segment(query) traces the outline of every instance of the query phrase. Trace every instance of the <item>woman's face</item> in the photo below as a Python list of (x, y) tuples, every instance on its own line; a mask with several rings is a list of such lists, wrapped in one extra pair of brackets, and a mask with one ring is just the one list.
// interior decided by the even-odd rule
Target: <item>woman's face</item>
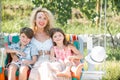
[(55, 44), (62, 43), (63, 43), (64, 38), (63, 34), (59, 32), (55, 32), (53, 36), (53, 42), (57, 43)]
[(48, 21), (48, 19), (46, 15), (44, 15), (46, 14), (42, 12), (38, 12), (36, 16), (36, 24), (38, 28), (43, 28), (47, 25)]

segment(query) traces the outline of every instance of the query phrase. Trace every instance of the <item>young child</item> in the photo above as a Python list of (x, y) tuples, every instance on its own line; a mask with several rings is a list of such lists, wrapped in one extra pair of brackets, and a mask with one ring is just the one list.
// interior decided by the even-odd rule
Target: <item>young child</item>
[[(18, 68), (19, 68), (19, 73), (20, 71), (19, 76), (19, 80), (27, 80), (27, 71), (28, 71), (30, 67), (31, 69), (34, 63), (35, 63), (37, 59), (38, 51), (36, 47), (31, 43), (31, 40), (34, 35), (34, 34), (33, 30), (27, 27), (25, 27), (21, 29), (20, 32), (20, 41), (18, 43), (14, 44), (12, 44), (9, 46), (8, 47), (6, 50), (6, 53), (10, 53), (11, 56), (13, 60), (12, 61), (9, 66), (8, 71), (8, 80), (15, 80), (15, 74)], [(22, 79), (22, 76), (26, 76), (26, 79)]]
[(58, 70), (57, 75), (57, 76), (61, 77), (63, 76), (68, 77), (72, 77), (71, 72), (73, 72), (75, 76), (80, 78), (81, 71), (83, 66), (84, 65), (80, 63), (80, 59), (84, 57), (80, 54), (79, 50), (75, 49), (77, 48), (75, 47), (71, 44), (70, 45), (67, 41), (64, 33), (61, 29), (57, 28), (52, 28), (50, 31), (50, 35), (53, 41), (53, 45), (54, 45), (51, 50), (51, 59), (55, 60), (53, 59), (55, 59), (54, 56), (56, 57), (56, 60), (61, 62), (65, 64), (66, 68), (64, 71), (60, 72)]

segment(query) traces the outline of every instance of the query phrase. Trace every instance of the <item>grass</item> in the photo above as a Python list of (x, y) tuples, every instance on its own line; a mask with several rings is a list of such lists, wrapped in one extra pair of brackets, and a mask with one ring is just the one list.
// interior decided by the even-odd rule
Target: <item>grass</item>
[[(105, 71), (105, 75), (104, 73), (103, 78), (102, 80), (120, 80), (120, 61), (107, 61), (103, 64), (102, 65), (102, 70)], [(85, 72), (88, 68), (88, 65), (85, 61), (84, 66)], [(98, 64), (96, 67), (95, 65), (96, 70), (100, 69), (101, 68)]]
[[(106, 34), (104, 33), (109, 34), (109, 32), (110, 31), (112, 35), (114, 35), (120, 32), (120, 24), (115, 25), (117, 24), (111, 22), (107, 22), (106, 29), (105, 26), (106, 25), (102, 24), (101, 27), (96, 27), (95, 23), (93, 22), (88, 23), (90, 24), (86, 24), (75, 22), (73, 23), (64, 25), (64, 26), (56, 24), (58, 25), (56, 26), (63, 29), (65, 33), (72, 34)], [(107, 30), (109, 29), (109, 31)]]
[(105, 65), (106, 70), (106, 74), (103, 79), (104, 80), (120, 80), (120, 61), (107, 61)]
[(7, 33), (15, 33), (20, 31), (18, 30), (22, 27), (27, 27), (25, 26), (29, 27), (29, 19), (30, 13), (32, 9), (33, 6), (31, 1), (29, 0), (30, 1), (24, 0), (17, 1), (15, 0), (3, 0), (2, 3), (2, 20), (1, 24), (2, 28), (1, 26), (2, 30), (2, 32)]
[(3, 27), (2, 28), (2, 32), (9, 33), (19, 32), (19, 31), (21, 27), (25, 27), (25, 26), (29, 27), (28, 21), (30, 20), (27, 18), (22, 19), (16, 18), (16, 19), (8, 21), (4, 21), (6, 22), (2, 21), (2, 26), (5, 26)]
[[(30, 0), (18, 0), (20, 1), (16, 0), (2, 0), (2, 5), (27, 5), (28, 4), (32, 6), (33, 6), (32, 1)], [(8, 4), (8, 3), (9, 3), (10, 4)]]

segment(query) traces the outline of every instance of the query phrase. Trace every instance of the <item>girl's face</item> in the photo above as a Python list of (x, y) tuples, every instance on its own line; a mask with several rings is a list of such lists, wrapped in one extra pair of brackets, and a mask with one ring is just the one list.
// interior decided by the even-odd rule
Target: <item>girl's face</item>
[(38, 12), (36, 16), (36, 24), (38, 28), (44, 28), (48, 23), (48, 19), (46, 15), (44, 15), (46, 14), (42, 12)]
[(24, 46), (28, 44), (30, 44), (28, 43), (32, 40), (30, 39), (23, 33), (21, 34), (20, 35), (20, 41), (21, 45), (25, 45)]
[(55, 44), (62, 43), (63, 45), (64, 35), (63, 34), (59, 32), (55, 32), (53, 36), (53, 42), (57, 43)]

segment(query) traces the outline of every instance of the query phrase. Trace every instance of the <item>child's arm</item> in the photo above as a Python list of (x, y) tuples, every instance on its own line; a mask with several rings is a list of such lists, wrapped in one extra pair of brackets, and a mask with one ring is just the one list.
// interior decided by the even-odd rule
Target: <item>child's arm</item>
[(77, 50), (77, 48), (72, 45), (67, 46), (72, 50), (73, 54), (73, 56), (70, 56), (69, 59), (82, 59), (83, 57), (79, 50)]
[(11, 56), (13, 61), (18, 61), (19, 60), (17, 56), (16, 57), (16, 52), (18, 51), (8, 48), (6, 48), (5, 51), (6, 55), (8, 53), (10, 53)]
[(37, 55), (33, 55), (35, 56), (32, 56), (32, 60), (26, 60), (22, 61), (22, 63), (27, 65), (32, 64), (34, 64), (37, 60)]
[(55, 49), (51, 48), (50, 53), (50, 61), (55, 61), (56, 60), (54, 50)]
[(6, 53), (17, 53), (19, 51), (11, 49), (9, 49), (11, 48), (6, 48)]
[(20, 56), (25, 56), (25, 53), (17, 51), (18, 50), (9, 49), (11, 48), (6, 48), (6, 53), (17, 54), (22, 55)]

